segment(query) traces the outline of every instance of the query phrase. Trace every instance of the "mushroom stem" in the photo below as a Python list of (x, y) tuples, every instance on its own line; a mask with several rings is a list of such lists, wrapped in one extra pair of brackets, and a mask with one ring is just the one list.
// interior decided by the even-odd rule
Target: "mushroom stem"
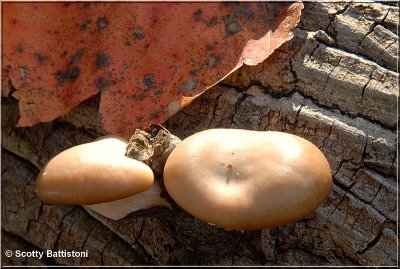
[(179, 138), (173, 135), (166, 129), (160, 125), (154, 124), (150, 124), (146, 131), (136, 129), (134, 133), (130, 139), (127, 146), (125, 155), (129, 157), (142, 162), (148, 165), (153, 171), (157, 176), (161, 176), (163, 172), (166, 161), (174, 148), (182, 141)]
[(88, 212), (93, 211), (106, 217), (115, 220), (119, 220), (125, 217), (129, 214), (143, 209), (146, 209), (157, 206), (163, 206), (167, 207), (171, 209), (171, 205), (165, 199), (160, 197), (162, 189), (159, 182), (154, 181), (153, 185), (149, 188), (143, 192), (121, 199), (110, 202), (96, 204), (90, 205), (82, 205)]

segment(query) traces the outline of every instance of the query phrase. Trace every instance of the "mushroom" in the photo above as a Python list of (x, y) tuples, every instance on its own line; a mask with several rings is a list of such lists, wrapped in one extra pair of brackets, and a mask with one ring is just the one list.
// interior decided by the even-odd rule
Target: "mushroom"
[(235, 230), (252, 230), (280, 226), (300, 220), (315, 211), (330, 193), (332, 186), (332, 176), (329, 164), (322, 152), (310, 142), (300, 137), (286, 133), (270, 131), (255, 131), (232, 129), (211, 129), (193, 135), (185, 139), (173, 150), (166, 163), (164, 170), (164, 184), (172, 199), (182, 208), (197, 218), (216, 225)]
[[(121, 218), (134, 211), (152, 206), (156, 204), (167, 205), (166, 201), (159, 197), (161, 189), (154, 180), (154, 176), (150, 167), (139, 161), (129, 158), (124, 155), (127, 144), (126, 140), (115, 136), (106, 136), (93, 142), (75, 146), (62, 152), (49, 161), (43, 168), (36, 181), (36, 192), (39, 199), (48, 204), (61, 204), (90, 205), (89, 208), (95, 211), (99, 209), (99, 213), (114, 219)], [(146, 202), (140, 200), (140, 204), (132, 205), (132, 202), (138, 202), (138, 199), (126, 198), (146, 191)], [(100, 204), (97, 208), (94, 204)]]
[(115, 220), (119, 220), (125, 217), (130, 213), (135, 212), (139, 210), (146, 209), (157, 206), (163, 206), (171, 208), (171, 205), (164, 199), (160, 197), (162, 189), (158, 181), (154, 181), (150, 188), (149, 188), (143, 192), (138, 193), (122, 199), (109, 202), (90, 205), (86, 205), (83, 207), (87, 210), (89, 209), (109, 218)]

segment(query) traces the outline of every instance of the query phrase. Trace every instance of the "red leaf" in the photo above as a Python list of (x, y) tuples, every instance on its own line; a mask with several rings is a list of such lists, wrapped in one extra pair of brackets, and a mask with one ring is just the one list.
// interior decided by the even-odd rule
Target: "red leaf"
[(128, 138), (135, 128), (146, 126), (150, 122), (162, 122), (198, 95), (225, 77), (243, 64), (254, 65), (261, 62), (283, 43), (292, 37), (292, 31), (299, 19), (303, 4), (252, 3), (70, 3), (4, 3), (3, 8), (4, 71), (9, 75), (16, 90), (12, 95), (20, 101), (20, 115), (19, 126), (31, 126), (39, 122), (46, 122), (68, 112), (81, 102), (101, 91), (100, 111), (105, 129)]

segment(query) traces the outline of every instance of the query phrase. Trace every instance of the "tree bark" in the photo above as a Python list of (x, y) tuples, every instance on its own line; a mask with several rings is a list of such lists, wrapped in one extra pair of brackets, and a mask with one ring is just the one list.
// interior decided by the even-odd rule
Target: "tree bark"
[[(35, 179), (39, 171), (50, 158), (73, 145), (89, 142), (106, 133), (101, 126), (101, 116), (98, 112), (99, 96), (94, 97), (80, 105), (68, 114), (53, 121), (28, 128), (15, 128), (18, 117), (18, 102), (10, 96), (2, 99), (2, 265), (137, 265), (144, 264), (161, 265), (182, 264), (215, 265), (397, 265), (397, 152), (397, 125), (398, 73), (396, 69), (398, 45), (396, 30), (398, 7), (388, 4), (366, 3), (305, 3), (305, 8), (293, 39), (274, 52), (272, 56), (257, 66), (245, 66), (205, 93), (165, 123), (166, 128), (181, 139), (202, 130), (213, 128), (239, 128), (255, 130), (277, 130), (295, 134), (310, 140), (324, 152), (331, 166), (334, 177), (333, 192), (316, 212), (299, 222), (276, 228), (257, 231), (228, 231), (195, 219), (176, 205), (164, 190), (162, 195), (172, 204), (172, 209), (158, 207), (134, 213), (119, 221), (113, 221), (86, 211), (80, 206), (56, 206), (42, 204), (35, 195)], [(48, 257), (44, 259), (15, 257), (15, 250), (88, 251), (88, 258)], [(14, 254), (11, 258), (5, 256), (5, 250), (12, 250)]]

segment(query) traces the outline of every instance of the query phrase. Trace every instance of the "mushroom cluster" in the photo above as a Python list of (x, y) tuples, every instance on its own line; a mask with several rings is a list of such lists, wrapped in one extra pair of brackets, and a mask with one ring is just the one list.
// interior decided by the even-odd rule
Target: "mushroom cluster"
[(315, 211), (330, 193), (332, 186), (332, 176), (329, 164), (322, 152), (310, 142), (297, 136), (281, 132), (237, 130), (233, 129), (211, 129), (193, 135), (185, 139), (173, 150), (166, 163), (164, 171), (164, 184), (169, 194), (178, 205), (194, 216), (209, 223), (236, 230), (251, 230), (279, 226), (300, 220)]
[(161, 188), (156, 180), (150, 167), (143, 163), (125, 156), (127, 141), (115, 136), (106, 136), (92, 142), (73, 147), (62, 152), (50, 160), (41, 171), (36, 181), (36, 192), (39, 199), (48, 204), (56, 204), (83, 205), (87, 208), (114, 220), (120, 219), (132, 212), (157, 205), (170, 206), (165, 199), (160, 198)]
[(332, 190), (332, 176), (330, 166), (323, 153), (312, 143), (300, 137), (282, 132), (266, 131), (254, 131), (234, 129), (213, 129), (200, 132), (181, 141), (172, 137), (166, 129), (154, 128), (150, 134), (141, 131), (135, 132), (128, 145), (126, 140), (113, 136), (108, 136), (94, 142), (72, 147), (53, 158), (43, 169), (36, 180), (37, 196), (45, 203), (56, 204), (78, 204), (114, 220), (118, 220), (135, 211), (159, 205), (170, 207), (169, 203), (160, 196), (162, 189), (155, 179), (153, 171), (160, 175), (163, 171), (164, 186), (175, 203), (192, 215), (211, 224), (234, 230), (252, 230), (279, 226), (300, 220), (315, 211), (324, 201)]

